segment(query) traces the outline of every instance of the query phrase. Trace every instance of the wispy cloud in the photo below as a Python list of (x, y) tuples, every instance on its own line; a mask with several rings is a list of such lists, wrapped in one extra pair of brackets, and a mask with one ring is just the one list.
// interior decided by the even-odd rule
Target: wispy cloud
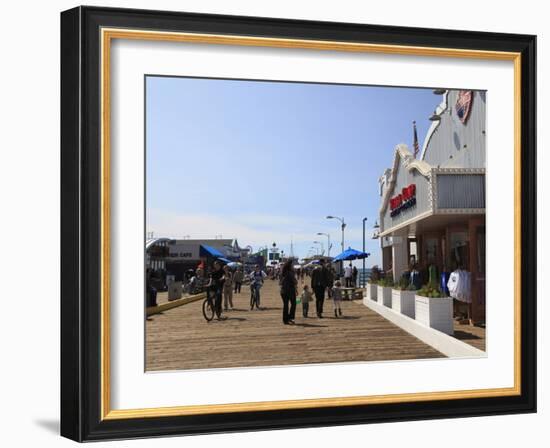
[[(176, 214), (168, 211), (149, 209), (147, 216), (147, 231), (159, 236), (176, 237), (182, 237), (188, 235), (192, 238), (213, 238), (217, 235), (221, 235), (225, 238), (238, 239), (241, 245), (251, 245), (255, 247), (273, 242), (289, 242), (291, 237), (295, 243), (310, 243), (315, 239), (319, 239), (317, 232), (331, 233), (333, 237), (333, 243), (340, 241), (340, 231), (335, 222), (329, 222), (321, 217), (318, 221), (297, 217), (273, 215), (239, 214), (232, 215), (200, 214)], [(346, 240), (355, 242), (362, 239), (362, 229), (346, 228)]]

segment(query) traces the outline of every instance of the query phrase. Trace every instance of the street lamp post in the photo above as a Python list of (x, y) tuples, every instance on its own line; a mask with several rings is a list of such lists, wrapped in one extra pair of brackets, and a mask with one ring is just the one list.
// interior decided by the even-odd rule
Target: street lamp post
[(324, 246), (322, 242), (318, 241), (314, 241), (313, 243), (315, 244), (319, 244), (321, 248), (321, 255), (324, 255)]
[[(365, 270), (365, 258), (363, 258), (362, 265), (362, 279), (361, 284), (362, 282), (362, 288), (365, 288), (366, 271)], [(365, 224), (367, 220), (366, 216), (362, 221), (363, 225), (363, 250), (364, 254), (366, 250), (365, 243)]]
[(330, 234), (326, 233), (318, 232), (317, 235), (322, 235), (326, 236), (328, 241), (327, 242), (327, 256), (330, 257), (330, 251), (331, 247), (330, 238)]
[[(345, 244), (344, 233), (346, 225), (343, 216), (342, 218), (330, 215), (329, 215), (325, 218), (328, 219), (336, 219), (340, 221), (341, 223), (342, 238), (341, 245), (342, 252), (344, 252), (345, 248)], [(343, 270), (343, 261), (341, 261), (340, 264), (340, 275), (342, 274)]]
[(329, 215), (329, 216), (325, 217), (328, 219), (336, 219), (340, 221), (341, 223), (342, 239), (341, 244), (342, 252), (346, 249), (344, 248), (345, 244), (344, 233), (346, 225), (344, 219), (339, 217)]

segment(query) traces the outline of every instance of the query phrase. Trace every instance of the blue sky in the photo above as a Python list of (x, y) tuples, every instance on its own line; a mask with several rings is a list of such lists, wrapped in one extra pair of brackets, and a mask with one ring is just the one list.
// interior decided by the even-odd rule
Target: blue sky
[(275, 242), (288, 254), (292, 238), (296, 256), (305, 257), (312, 247), (321, 248), (315, 241), (321, 241), (327, 253), (326, 236), (316, 236), (317, 232), (331, 233), (331, 256), (340, 253), (341, 233), (338, 221), (325, 219), (327, 215), (343, 217), (347, 223), (345, 245), (362, 249), (362, 218), (367, 217), (367, 249), (372, 255), (367, 261), (368, 266), (380, 263), (379, 242), (371, 239), (380, 204), (377, 179), (392, 162), (394, 147), (400, 143), (413, 144), (412, 121), (416, 119), (420, 146), (429, 127), (429, 117), (442, 99), (429, 89), (181, 78), (148, 76), (146, 80), (146, 229), (157, 236), (211, 238), (221, 234), (224, 238), (237, 238), (242, 247), (249, 244), (255, 249)]

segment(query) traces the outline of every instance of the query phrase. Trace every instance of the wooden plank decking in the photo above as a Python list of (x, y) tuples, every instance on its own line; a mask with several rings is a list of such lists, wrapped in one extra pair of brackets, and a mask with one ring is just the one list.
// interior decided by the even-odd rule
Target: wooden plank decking
[(440, 353), (386, 320), (360, 303), (343, 301), (343, 318), (334, 318), (331, 300), (325, 300), (325, 319), (315, 318), (315, 303), (310, 303), (310, 318), (302, 318), (302, 306), (298, 305), (296, 315), (296, 325), (282, 325), (282, 304), (276, 282), (268, 280), (262, 290), (262, 310), (249, 311), (249, 289), (243, 287), (242, 293), (235, 295), (233, 300), (236, 309), (225, 313), (227, 320), (206, 322), (201, 313), (202, 301), (193, 302), (150, 317), (146, 323), (146, 371), (185, 369), (259, 366), (358, 361), (400, 360), (444, 357)]
[(454, 337), (482, 351), (486, 351), (486, 332), (485, 328), (476, 326), (471, 326), (467, 324), (461, 324), (455, 321), (454, 324)]

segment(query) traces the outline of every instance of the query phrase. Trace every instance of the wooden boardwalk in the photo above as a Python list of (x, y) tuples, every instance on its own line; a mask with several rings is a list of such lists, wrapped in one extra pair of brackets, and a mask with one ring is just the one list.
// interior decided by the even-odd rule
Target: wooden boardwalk
[(146, 371), (233, 367), (263, 366), (317, 363), (419, 359), (443, 357), (440, 353), (386, 320), (360, 303), (344, 301), (342, 306), (343, 316), (338, 319), (334, 317), (331, 300), (325, 300), (324, 319), (316, 319), (314, 302), (310, 303), (310, 318), (302, 318), (302, 306), (297, 305), (296, 325), (282, 325), (282, 305), (276, 281), (267, 280), (262, 290), (262, 310), (249, 311), (249, 287), (243, 287), (242, 293), (235, 295), (233, 300), (235, 309), (224, 313), (228, 320), (206, 323), (201, 312), (202, 301), (187, 304), (148, 318), (146, 325)]
[(471, 326), (467, 324), (461, 324), (454, 321), (454, 337), (482, 351), (486, 351), (486, 332), (485, 328), (475, 326)]

